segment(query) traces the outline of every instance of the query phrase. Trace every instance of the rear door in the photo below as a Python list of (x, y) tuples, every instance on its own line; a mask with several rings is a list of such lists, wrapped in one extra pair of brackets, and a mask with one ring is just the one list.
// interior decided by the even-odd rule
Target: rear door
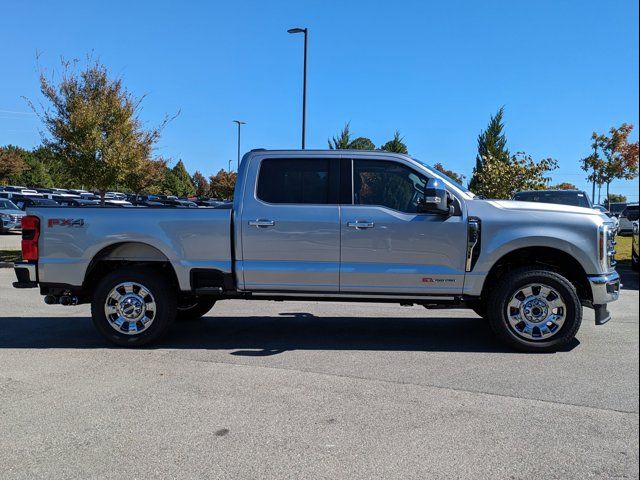
[(352, 172), (351, 192), (349, 202), (342, 204), (340, 292), (399, 294), (440, 294), (444, 295), (461, 294), (464, 284), (467, 235), (467, 227), (462, 215), (462, 205), (458, 203), (457, 214), (449, 217), (438, 215), (417, 213), (418, 200), (422, 197), (427, 180), (425, 172), (398, 160), (371, 159), (347, 159), (348, 164), (341, 172)]
[(255, 158), (249, 167), (248, 178), (257, 178), (257, 183), (247, 185), (244, 192), (241, 216), (242, 247), (242, 259), (239, 263), (243, 273), (244, 289), (252, 291), (291, 291), (334, 292), (339, 291), (340, 213), (338, 203), (338, 159), (285, 157), (281, 158)]

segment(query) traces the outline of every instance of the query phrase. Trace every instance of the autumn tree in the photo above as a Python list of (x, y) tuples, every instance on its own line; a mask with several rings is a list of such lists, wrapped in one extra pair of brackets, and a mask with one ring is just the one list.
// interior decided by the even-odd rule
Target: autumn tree
[(396, 131), (393, 138), (389, 141), (384, 144), (380, 147), (381, 150), (391, 152), (403, 154), (408, 154), (408, 150), (403, 137), (401, 137), (400, 132)]
[(37, 108), (31, 104), (34, 111), (43, 122), (49, 134), (45, 144), (58, 158), (62, 159), (69, 174), (86, 188), (96, 189), (104, 202), (104, 193), (115, 185), (126, 185), (127, 176), (137, 171), (150, 154), (168, 120), (166, 117), (159, 127), (146, 130), (137, 116), (142, 100), (136, 98), (123, 87), (121, 80), (110, 78), (105, 67), (97, 62), (91, 62), (85, 69), (78, 71), (76, 62), (63, 62), (61, 79), (57, 84), (53, 78), (47, 78), (44, 73), (40, 73), (40, 91), (48, 103), (47, 107)]
[(456, 171), (446, 169), (441, 163), (437, 163), (434, 165), (434, 169), (442, 173), (453, 180), (459, 184), (461, 184), (464, 182), (465, 176), (457, 173)]
[(200, 172), (196, 171), (192, 177), (192, 183), (195, 189), (195, 195), (200, 198), (205, 197), (209, 194), (210, 187), (209, 183), (204, 175)]
[(237, 178), (237, 173), (233, 172), (229, 172), (222, 169), (215, 175), (210, 176), (209, 182), (210, 186), (210, 194), (212, 197), (221, 199), (228, 200), (233, 198), (234, 191)]
[[(480, 133), (477, 139), (477, 149), (476, 164), (469, 185), (470, 190), (476, 192), (484, 189), (478, 184), (487, 159), (493, 162), (501, 162), (508, 165), (512, 157), (507, 147), (507, 141), (504, 132), (504, 125), (503, 121), (504, 111), (504, 107), (501, 107), (495, 115), (491, 116), (487, 128)], [(494, 170), (497, 168), (494, 164)]]
[(0, 147), (0, 182), (8, 182), (9, 180), (18, 176), (28, 167), (22, 156), (21, 149), (11, 145)]
[(485, 198), (502, 199), (510, 199), (515, 192), (523, 190), (537, 190), (547, 188), (550, 180), (545, 174), (557, 168), (557, 160), (547, 158), (536, 162), (531, 156), (519, 151), (506, 162), (502, 158), (496, 159), (490, 157), (484, 158), (482, 170), (476, 173), (477, 185), (475, 193)]
[(602, 136), (602, 149), (605, 159), (602, 178), (603, 182), (606, 186), (606, 198), (609, 198), (609, 188), (612, 181), (618, 179), (632, 180), (638, 176), (638, 142), (632, 143), (629, 142), (629, 135), (633, 129), (633, 125), (624, 123), (618, 128), (614, 127), (610, 129), (609, 136)]

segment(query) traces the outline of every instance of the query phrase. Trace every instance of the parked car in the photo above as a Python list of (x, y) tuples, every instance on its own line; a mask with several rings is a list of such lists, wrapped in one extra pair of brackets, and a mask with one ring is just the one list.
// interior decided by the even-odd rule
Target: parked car
[(5, 199), (0, 199), (0, 233), (4, 234), (16, 230), (20, 230), (22, 219), (26, 214), (18, 208), (12, 201)]
[(28, 208), (39, 207), (54, 207), (59, 205), (56, 201), (46, 198), (27, 196), (22, 196), (24, 197), (14, 199), (14, 203), (23, 211)]
[(614, 203), (609, 203), (607, 208), (617, 219), (627, 206), (627, 202), (612, 202)]
[(593, 208), (608, 216), (611, 220), (613, 222), (616, 233), (619, 231), (619, 221), (617, 217), (610, 212), (607, 208), (602, 205), (595, 205)]
[(606, 304), (619, 298), (620, 278), (615, 270), (613, 224), (597, 211), (573, 206), (479, 199), (471, 192), (429, 166), (409, 156), (380, 151), (255, 151), (245, 154), (241, 164), (231, 209), (129, 209), (125, 212), (99, 208), (83, 209), (67, 208), (33, 209), (23, 221), (23, 261), (15, 264), (16, 288), (38, 287), (47, 304), (71, 305), (91, 302), (93, 323), (106, 339), (129, 348), (160, 340), (175, 319), (200, 318), (218, 301), (226, 299), (367, 301), (422, 305), (428, 308), (471, 308), (487, 320), (496, 335), (512, 347), (524, 351), (554, 351), (570, 343), (581, 325), (583, 305), (594, 309), (598, 326), (611, 320)]
[(640, 227), (639, 222), (637, 219), (633, 222), (632, 245), (632, 266), (633, 270), (638, 271), (639, 269), (640, 252), (639, 249), (639, 235)]
[(521, 201), (549, 203), (574, 206), (588, 208), (592, 208), (591, 202), (586, 192), (579, 190), (533, 190), (531, 191), (526, 191), (518, 192), (513, 196), (512, 200)]
[(61, 206), (76, 207), (83, 207), (100, 206), (100, 202), (97, 200), (91, 200), (80, 198), (61, 198), (58, 202)]
[(620, 215), (619, 220), (619, 230), (620, 234), (628, 234), (632, 233), (632, 221), (628, 219), (631, 215), (631, 219), (638, 214), (639, 208), (638, 203), (629, 203), (624, 210)]

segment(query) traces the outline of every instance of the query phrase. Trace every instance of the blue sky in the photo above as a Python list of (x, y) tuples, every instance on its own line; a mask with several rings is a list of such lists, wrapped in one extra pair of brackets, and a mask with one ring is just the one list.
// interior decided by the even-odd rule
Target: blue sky
[[(638, 126), (638, 3), (634, 1), (415, 1), (262, 1), (188, 2), (150, 1), (27, 1), (2, 3), (0, 45), (3, 73), (0, 77), (0, 143), (31, 147), (39, 144), (41, 127), (21, 97), (39, 100), (36, 53), (40, 52), (40, 66), (55, 74), (60, 57), (82, 58), (92, 51), (136, 95), (146, 95), (141, 116), (148, 125), (158, 124), (166, 114), (181, 113), (165, 130), (157, 154), (184, 161), (189, 170), (214, 173), (236, 157), (236, 131), (232, 119), (244, 119), (242, 151), (252, 148), (298, 148), (300, 140), (302, 36), (286, 34), (287, 27), (309, 27), (307, 148), (326, 148), (327, 140), (349, 120), (354, 136), (368, 136), (379, 146), (400, 129), (412, 155), (432, 163), (439, 162), (469, 177), (474, 164), (477, 135), (500, 105), (505, 105), (508, 142), (511, 151), (525, 151), (537, 158), (552, 156), (562, 167), (553, 174), (554, 181), (568, 181), (588, 189), (577, 160), (589, 153), (591, 131), (603, 132), (626, 121)], [(638, 201), (638, 182), (615, 182), (611, 189)]]

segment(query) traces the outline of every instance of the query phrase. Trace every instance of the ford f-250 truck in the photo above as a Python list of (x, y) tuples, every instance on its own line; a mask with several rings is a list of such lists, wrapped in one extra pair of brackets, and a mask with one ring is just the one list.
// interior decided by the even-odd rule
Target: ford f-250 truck
[(216, 302), (223, 299), (393, 302), (403, 305), (418, 304), (430, 308), (470, 308), (487, 320), (499, 338), (522, 351), (553, 351), (572, 341), (581, 324), (583, 305), (595, 309), (596, 324), (604, 324), (611, 318), (605, 304), (618, 299), (620, 280), (614, 268), (614, 232), (607, 218), (595, 210), (561, 205), (480, 199), (436, 170), (409, 156), (377, 151), (278, 151), (252, 150), (242, 160), (232, 206), (227, 209), (179, 209), (33, 208), (23, 220), (23, 262), (16, 264), (17, 288), (39, 287), (48, 304), (72, 305), (90, 302), (94, 325), (106, 338), (119, 345), (138, 346), (158, 340), (175, 319), (202, 317)]

